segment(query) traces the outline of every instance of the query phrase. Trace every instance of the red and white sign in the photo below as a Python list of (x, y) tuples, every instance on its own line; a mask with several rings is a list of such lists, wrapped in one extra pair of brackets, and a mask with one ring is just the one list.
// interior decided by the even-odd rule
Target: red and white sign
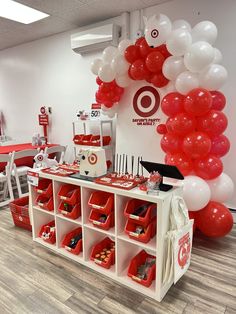
[(39, 178), (39, 173), (32, 171), (28, 171), (27, 174), (27, 181), (30, 185), (37, 186), (38, 186)]
[(101, 114), (101, 104), (93, 103), (91, 107), (90, 118), (90, 119), (95, 120), (100, 118)]
[(49, 124), (49, 118), (47, 114), (40, 114), (38, 115), (39, 121), (39, 125), (44, 126), (48, 126)]

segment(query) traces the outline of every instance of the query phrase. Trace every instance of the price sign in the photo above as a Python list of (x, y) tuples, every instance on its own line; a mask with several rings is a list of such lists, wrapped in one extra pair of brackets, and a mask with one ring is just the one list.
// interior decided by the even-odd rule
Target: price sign
[(96, 103), (95, 103), (91, 105), (90, 119), (93, 120), (100, 119), (101, 113), (101, 105)]
[(38, 117), (39, 121), (39, 125), (45, 126), (49, 125), (49, 119), (47, 114), (39, 114)]
[(30, 185), (34, 186), (38, 186), (39, 178), (39, 173), (31, 171), (28, 171), (27, 174), (27, 181)]

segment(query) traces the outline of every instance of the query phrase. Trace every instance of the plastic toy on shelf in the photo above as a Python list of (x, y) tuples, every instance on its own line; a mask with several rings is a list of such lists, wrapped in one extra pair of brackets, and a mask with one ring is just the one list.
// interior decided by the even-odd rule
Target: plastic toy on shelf
[(98, 265), (108, 269), (113, 265), (115, 264), (115, 242), (113, 241), (108, 237), (106, 237), (100, 242), (95, 245), (92, 249), (90, 259), (94, 261)]
[(75, 255), (79, 255), (83, 248), (82, 245), (82, 228), (80, 227), (78, 228), (77, 228), (65, 235), (65, 236), (62, 242), (62, 248), (63, 246), (66, 250)]
[(46, 242), (51, 244), (55, 244), (56, 240), (56, 233), (55, 222), (54, 220), (42, 226), (39, 233), (39, 237), (45, 241)]

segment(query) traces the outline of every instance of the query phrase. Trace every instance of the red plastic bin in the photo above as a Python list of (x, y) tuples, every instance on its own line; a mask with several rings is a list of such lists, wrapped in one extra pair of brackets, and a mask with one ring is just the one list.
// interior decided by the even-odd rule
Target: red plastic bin
[[(88, 145), (93, 146), (100, 146), (101, 144), (101, 142), (100, 135), (93, 135), (91, 139), (90, 140), (90, 144)], [(104, 136), (102, 137), (103, 141), (103, 146), (105, 146), (109, 145), (111, 141), (111, 137), (109, 136)]]
[(26, 196), (15, 200), (9, 204), (13, 220), (14, 224), (19, 227), (27, 230), (32, 231), (32, 227), (30, 223), (29, 212), (28, 210), (29, 198), (30, 197)]
[(36, 204), (43, 209), (48, 211), (52, 211), (54, 210), (53, 197), (54, 196), (48, 197), (42, 194), (40, 194), (36, 199)]
[(98, 210), (91, 210), (89, 218), (89, 222), (90, 220), (93, 224), (95, 226), (102, 229), (107, 230), (108, 230), (114, 226), (114, 212), (111, 212), (111, 213), (107, 215), (106, 221), (103, 223), (98, 221), (102, 214), (103, 213), (96, 211)]
[(75, 135), (73, 139), (74, 143), (79, 145), (80, 144), (81, 146), (82, 142), (82, 139), (84, 135), (82, 134), (78, 134), (76, 135)]
[(53, 193), (52, 186), (52, 181), (48, 179), (41, 179), (39, 182), (38, 186), (33, 188), (35, 189), (35, 191), (39, 194), (41, 194), (47, 197), (51, 197)]
[(39, 237), (43, 239), (46, 242), (51, 244), (55, 244), (56, 240), (56, 230), (54, 229), (53, 233), (52, 231), (48, 239), (43, 238), (42, 236), (43, 232), (44, 232), (48, 231), (51, 227), (55, 227), (55, 222), (54, 220), (42, 226), (39, 233)]
[(83, 228), (79, 227), (68, 233), (64, 238), (62, 242), (62, 248), (63, 246), (66, 250), (75, 255), (79, 255), (83, 248), (82, 245), (82, 239), (78, 241), (78, 242), (75, 248), (74, 249), (69, 247), (68, 245), (69, 245), (72, 238), (82, 233), (82, 229)]
[(98, 210), (103, 213), (107, 215), (111, 213), (114, 209), (114, 196), (113, 194), (101, 191), (97, 191), (92, 193), (89, 199), (88, 204), (92, 209), (94, 209)]
[(80, 188), (77, 186), (72, 185), (68, 184), (63, 184), (65, 185), (62, 185), (58, 193), (59, 198), (64, 201), (71, 205), (75, 205), (76, 203), (80, 202)]
[(62, 215), (66, 217), (74, 220), (80, 217), (81, 215), (81, 207), (80, 203), (74, 204), (76, 205), (70, 205), (74, 207), (73, 208), (70, 213), (69, 211), (64, 210), (64, 205), (65, 201), (61, 201), (59, 206), (58, 210)]
[(151, 221), (147, 227), (146, 228), (146, 232), (141, 234), (139, 234), (135, 233), (136, 227), (140, 225), (139, 223), (133, 221), (128, 219), (125, 227), (125, 231), (129, 236), (131, 238), (138, 241), (145, 243), (149, 242), (151, 238), (153, 238), (156, 234), (156, 217), (153, 217)]
[[(125, 217), (145, 227), (149, 224), (151, 220), (156, 214), (156, 204), (151, 203), (146, 201), (136, 199), (132, 199), (127, 202), (124, 212)], [(145, 216), (141, 216), (135, 215), (133, 213), (136, 208), (138, 208), (144, 205), (149, 205), (144, 215)]]
[[(115, 242), (113, 241), (108, 237), (106, 237), (100, 242), (95, 245), (92, 249), (90, 259), (92, 260), (98, 265), (107, 269), (108, 269), (113, 265), (115, 264), (115, 251), (114, 246)], [(100, 253), (104, 248), (108, 249), (112, 249), (111, 253), (107, 262), (102, 261), (96, 258), (96, 255)]]
[(138, 268), (139, 266), (143, 265), (148, 257), (153, 258), (155, 258), (155, 256), (148, 254), (145, 250), (141, 250), (131, 261), (128, 270), (128, 276), (132, 278), (131, 279), (144, 286), (149, 287), (151, 284), (154, 279), (155, 281), (156, 275), (156, 263), (151, 266), (148, 271), (146, 279), (142, 279), (138, 277), (137, 278)]

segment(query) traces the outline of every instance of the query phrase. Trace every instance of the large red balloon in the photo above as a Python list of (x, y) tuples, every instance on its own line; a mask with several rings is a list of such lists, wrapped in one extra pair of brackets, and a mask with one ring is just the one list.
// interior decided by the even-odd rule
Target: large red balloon
[(161, 147), (164, 152), (169, 153), (176, 153), (181, 151), (181, 147), (182, 141), (180, 138), (175, 135), (170, 133), (165, 133), (161, 140)]
[(147, 73), (147, 69), (145, 64), (143, 60), (142, 59), (138, 59), (133, 63), (132, 64), (130, 68), (130, 73), (133, 78), (133, 79), (138, 80), (143, 80), (145, 77)]
[(167, 129), (165, 124), (159, 124), (156, 128), (157, 133), (160, 134), (166, 134), (167, 133)]
[(144, 37), (142, 41), (140, 41), (139, 45), (139, 49), (141, 56), (145, 58), (148, 54), (152, 52), (152, 48), (150, 48), (150, 47), (147, 43), (145, 38)]
[(173, 92), (168, 94), (162, 99), (161, 106), (162, 110), (167, 116), (172, 117), (181, 112), (184, 110), (184, 96), (179, 93), (175, 92)]
[(224, 135), (222, 134), (218, 136), (211, 139), (212, 144), (210, 154), (214, 155), (218, 157), (222, 157), (228, 153), (230, 149), (230, 142), (228, 138)]
[(161, 53), (164, 57), (165, 59), (171, 56), (170, 52), (168, 51), (166, 45), (164, 44), (155, 48), (157, 51), (161, 52)]
[(196, 123), (196, 122), (195, 118), (184, 112), (178, 114), (174, 117), (168, 119), (166, 124), (167, 128), (168, 131), (175, 134), (179, 136), (183, 136), (194, 131), (195, 131)]
[(154, 51), (150, 53), (149, 53), (146, 58), (146, 65), (149, 71), (156, 73), (160, 72), (162, 68), (162, 66), (165, 60), (164, 56), (158, 51)]
[(223, 112), (214, 110), (212, 110), (204, 116), (198, 118), (197, 123), (197, 129), (200, 131), (208, 133), (211, 137), (217, 136), (221, 134), (226, 130), (228, 123), (228, 122), (227, 118)]
[(161, 88), (167, 85), (169, 81), (166, 77), (165, 79), (165, 77), (161, 72), (156, 74), (155, 74), (152, 76), (151, 83), (158, 88)]
[(140, 56), (139, 47), (134, 45), (130, 45), (132, 46), (127, 47), (124, 54), (125, 59), (130, 63), (132, 63), (136, 61), (136, 60), (140, 58)]
[(173, 165), (176, 166), (183, 175), (186, 176), (193, 170), (193, 165), (191, 159), (187, 157), (184, 153), (180, 152), (172, 155), (168, 153), (165, 158), (165, 163), (169, 165)]
[(210, 151), (211, 147), (211, 141), (209, 137), (204, 133), (198, 132), (194, 132), (185, 136), (183, 140), (183, 150), (188, 157), (191, 158), (195, 159), (207, 156)]
[(198, 176), (206, 180), (211, 180), (216, 178), (221, 175), (221, 174), (223, 171), (223, 164), (221, 160), (217, 157), (210, 155), (204, 158), (198, 159), (194, 161), (194, 170), (197, 176)]
[(196, 88), (189, 92), (186, 97), (184, 104), (185, 110), (190, 114), (196, 116), (201, 116), (206, 114), (211, 109), (212, 105), (212, 97), (209, 91), (206, 90), (202, 88)]
[(101, 85), (103, 82), (99, 77), (98, 75), (96, 78), (96, 81), (97, 85)]
[(228, 234), (231, 230), (233, 226), (233, 217), (228, 208), (222, 204), (217, 202), (209, 202), (207, 206), (203, 209), (197, 212), (197, 219), (196, 217), (197, 226), (203, 234), (204, 234), (209, 237), (222, 237)]
[(135, 46), (140, 46), (141, 42), (145, 39), (145, 37), (142, 37), (138, 38), (135, 42)]
[(196, 211), (188, 211), (189, 219), (194, 219), (193, 228), (193, 233), (196, 231), (197, 225), (196, 219), (197, 213)]
[(218, 91), (212, 91), (210, 92), (212, 96), (212, 109), (221, 111), (222, 110), (223, 110), (226, 104), (226, 100), (225, 95)]

